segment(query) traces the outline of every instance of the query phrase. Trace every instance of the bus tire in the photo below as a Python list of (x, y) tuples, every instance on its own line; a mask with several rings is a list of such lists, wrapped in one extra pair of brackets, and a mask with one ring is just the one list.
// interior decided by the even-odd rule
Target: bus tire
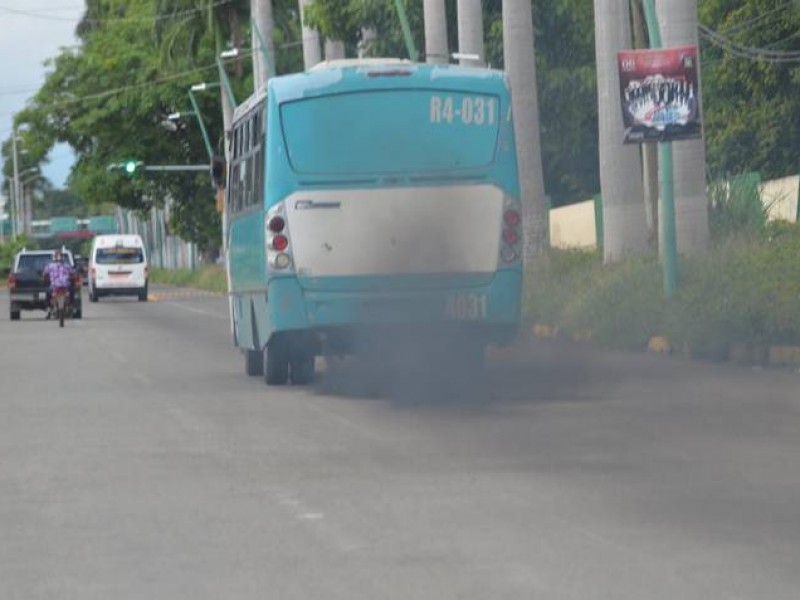
[(261, 376), (264, 372), (264, 360), (261, 351), (253, 350), (245, 350), (245, 371), (248, 376)]
[(263, 354), (263, 373), (265, 381), (267, 385), (284, 385), (288, 382), (289, 376), (289, 363), (285, 345), (278, 339), (273, 339), (265, 348)]
[(292, 384), (297, 385), (308, 385), (312, 383), (314, 379), (315, 369), (315, 356), (309, 352), (299, 353), (290, 363), (291, 376)]

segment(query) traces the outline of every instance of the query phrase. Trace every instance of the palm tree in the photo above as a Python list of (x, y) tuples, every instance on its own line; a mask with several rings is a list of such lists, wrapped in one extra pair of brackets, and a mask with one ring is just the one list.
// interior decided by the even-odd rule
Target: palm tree
[[(273, 70), (275, 65), (275, 51), (273, 39), (274, 20), (271, 0), (250, 0), (251, 10), (251, 41), (254, 52), (252, 56), (253, 60), (254, 86), (256, 90), (260, 89), (267, 81), (269, 70), (266, 60), (271, 61)], [(263, 38), (266, 48), (262, 48), (262, 44), (259, 37)], [(266, 57), (263, 56), (266, 49)]]
[(325, 59), (330, 60), (341, 59), (345, 58), (345, 45), (343, 41), (326, 38), (325, 43)]
[(482, 7), (481, 0), (457, 0), (458, 31), (458, 53), (477, 55), (476, 60), (463, 58), (459, 61), (461, 65), (478, 66), (483, 66), (485, 62)]
[(305, 69), (308, 69), (322, 61), (320, 43), (320, 38), (319, 34), (316, 30), (306, 26), (304, 12), (306, 7), (311, 4), (314, 0), (299, 0), (299, 5), (302, 27), (302, 43), (304, 63)]
[(621, 260), (627, 255), (644, 255), (648, 249), (648, 235), (643, 199), (640, 152), (636, 146), (627, 146), (622, 143), (623, 126), (620, 105), (620, 94), (617, 64), (617, 52), (630, 47), (631, 39), (629, 0), (594, 0), (598, 101), (600, 175), (603, 206), (603, 219), (604, 233), (603, 240), (604, 262), (609, 263)]
[[(705, 176), (706, 168), (705, 143), (703, 139), (673, 142), (673, 165), (677, 248), (679, 253), (689, 255), (701, 253), (708, 249), (709, 233)], [(698, 30), (697, 0), (672, 0), (667, 3), (662, 2), (655, 5), (664, 47), (688, 45), (698, 46)], [(701, 100), (700, 88), (697, 97)]]
[(425, 60), (429, 63), (442, 63), (447, 64), (449, 61), (449, 55), (445, 0), (423, 0), (425, 40)]
[(518, 163), (525, 234), (524, 259), (531, 260), (545, 255), (548, 247), (548, 217), (543, 178), (539, 125), (539, 117), (531, 0), (503, 0), (502, 12), (503, 22), (504, 62), (512, 90), (512, 107), (515, 123), (515, 134), (518, 153)]

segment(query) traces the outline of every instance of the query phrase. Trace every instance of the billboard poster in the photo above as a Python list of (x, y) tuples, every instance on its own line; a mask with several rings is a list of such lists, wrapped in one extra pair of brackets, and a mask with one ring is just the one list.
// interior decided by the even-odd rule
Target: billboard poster
[(651, 50), (634, 50), (618, 52), (618, 65), (624, 129), (624, 143), (660, 142), (697, 138), (702, 136), (698, 80), (698, 55), (696, 46), (677, 47)]

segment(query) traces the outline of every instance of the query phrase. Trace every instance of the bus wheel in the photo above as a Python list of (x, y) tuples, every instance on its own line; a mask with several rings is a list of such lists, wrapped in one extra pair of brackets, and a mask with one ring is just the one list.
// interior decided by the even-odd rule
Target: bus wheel
[(261, 376), (264, 372), (264, 362), (262, 352), (255, 350), (245, 350), (245, 371), (248, 376)]
[(263, 354), (263, 372), (265, 381), (267, 385), (284, 385), (288, 382), (289, 374), (289, 363), (285, 346), (278, 338), (271, 341), (265, 348)]
[(315, 355), (309, 352), (299, 353), (290, 363), (291, 371), (291, 377), (293, 385), (307, 385), (312, 383), (314, 379), (315, 361)]

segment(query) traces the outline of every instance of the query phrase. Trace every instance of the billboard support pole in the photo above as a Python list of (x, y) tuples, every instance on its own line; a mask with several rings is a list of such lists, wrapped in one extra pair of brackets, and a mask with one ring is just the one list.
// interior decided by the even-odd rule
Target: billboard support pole
[[(672, 297), (677, 288), (678, 282), (678, 260), (676, 230), (675, 206), (673, 186), (673, 178), (672, 141), (658, 143), (660, 200), (661, 212), (658, 219), (659, 235), (661, 241), (664, 293), (667, 299)], [(656, 14), (654, 0), (643, 0), (646, 19), (651, 48), (662, 48), (662, 42)]]

